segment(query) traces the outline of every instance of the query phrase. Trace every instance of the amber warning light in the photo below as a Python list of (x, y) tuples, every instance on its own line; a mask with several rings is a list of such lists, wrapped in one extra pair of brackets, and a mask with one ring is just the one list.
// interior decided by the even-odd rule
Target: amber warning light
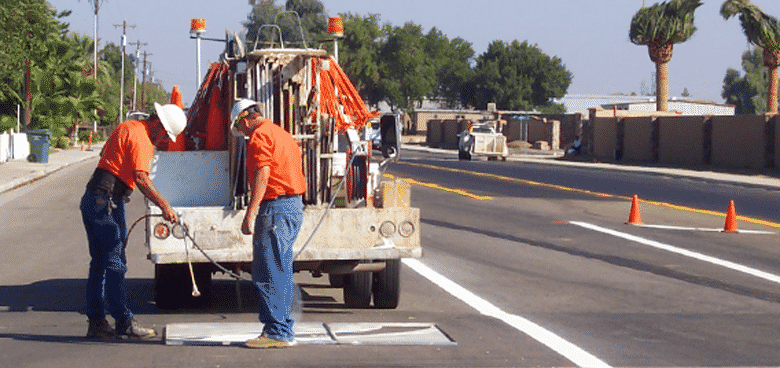
[(196, 33), (202, 33), (206, 31), (206, 24), (205, 19), (199, 18), (194, 18), (192, 19), (191, 20), (191, 32)]
[(344, 32), (342, 17), (329, 17), (328, 32), (331, 36), (336, 37), (344, 37), (343, 31)]

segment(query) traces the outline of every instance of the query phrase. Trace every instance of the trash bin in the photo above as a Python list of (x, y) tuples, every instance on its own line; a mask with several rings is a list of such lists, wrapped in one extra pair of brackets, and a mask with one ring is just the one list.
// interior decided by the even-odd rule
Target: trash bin
[(40, 130), (29, 130), (26, 132), (28, 141), (30, 145), (30, 153), (27, 158), (28, 162), (48, 163), (48, 158), (51, 135), (51, 132), (47, 129), (42, 129)]

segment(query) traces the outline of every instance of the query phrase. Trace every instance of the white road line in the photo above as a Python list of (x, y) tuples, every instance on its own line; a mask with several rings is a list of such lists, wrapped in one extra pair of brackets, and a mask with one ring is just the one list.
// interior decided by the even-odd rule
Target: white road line
[[(693, 231), (712, 232), (721, 232), (724, 230), (721, 228), (708, 228), (688, 227), (665, 225), (639, 224), (633, 226), (641, 227), (662, 229), (671, 230)], [(777, 232), (770, 231), (750, 230), (738, 230), (739, 233), (748, 234), (770, 235), (777, 234)]]
[(538, 325), (522, 317), (505, 312), (489, 302), (450, 280), (425, 265), (417, 259), (405, 258), (403, 263), (415, 271), (455, 297), (461, 300), (484, 315), (498, 319), (520, 331), (550, 348), (579, 366), (584, 367), (611, 367), (604, 362), (587, 352)]
[(571, 224), (595, 231), (603, 233), (628, 240), (692, 258), (734, 270), (741, 272), (776, 283), (780, 283), (780, 276), (753, 268), (692, 251), (629, 234), (616, 231), (591, 224), (582, 222), (570, 221)]

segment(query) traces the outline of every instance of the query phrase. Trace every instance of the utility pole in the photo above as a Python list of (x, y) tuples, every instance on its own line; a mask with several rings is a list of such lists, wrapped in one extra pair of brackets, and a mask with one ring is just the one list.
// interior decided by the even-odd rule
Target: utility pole
[(24, 123), (25, 130), (26, 132), (31, 122), (31, 113), (32, 109), (31, 104), (31, 71), (32, 61), (28, 58), (26, 62), (25, 75), (25, 108)]
[[(130, 42), (129, 45), (136, 45), (137, 47), (135, 55), (136, 55), (135, 74), (133, 82), (133, 94), (132, 108), (135, 112), (138, 110), (137, 105), (137, 94), (136, 90), (137, 86), (137, 76), (139, 63), (140, 51), (140, 46), (142, 45), (146, 46), (149, 43), (141, 43), (140, 40), (136, 42)], [(143, 109), (143, 103), (142, 106)]]
[(94, 24), (93, 31), (94, 29), (93, 56), (93, 76), (97, 82), (98, 75), (97, 70), (97, 62), (98, 40), (98, 18), (99, 6), (100, 0), (92, 0), (94, 7)]
[(141, 98), (141, 103), (142, 107), (144, 106), (145, 102), (145, 87), (147, 71), (147, 57), (153, 54), (147, 53), (145, 50), (144, 54), (143, 73), (142, 85)]
[[(98, 32), (98, 15), (100, 3), (100, 0), (92, 0), (94, 7), (94, 21), (93, 56), (93, 77), (97, 83), (98, 77), (98, 55), (97, 55), (99, 43)], [(97, 131), (97, 118), (93, 123), (93, 131)], [(97, 116), (97, 111), (93, 110), (94, 115)]]
[(121, 64), (122, 72), (121, 70), (120, 91), (119, 121), (120, 125), (124, 120), (123, 113), (124, 95), (124, 67), (126, 41), (126, 27), (136, 28), (136, 25), (127, 25), (126, 19), (122, 25), (113, 24), (116, 27), (123, 27), (123, 32), (121, 41), (122, 45), (122, 58)]

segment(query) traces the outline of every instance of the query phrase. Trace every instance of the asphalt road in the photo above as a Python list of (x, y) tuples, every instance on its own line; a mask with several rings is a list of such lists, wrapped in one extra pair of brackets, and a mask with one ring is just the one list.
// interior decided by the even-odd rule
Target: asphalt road
[[(234, 347), (165, 346), (161, 338), (145, 342), (95, 342), (84, 339), (86, 319), (81, 313), (88, 260), (85, 237), (77, 203), (95, 159), (61, 170), (43, 179), (0, 196), (0, 351), (2, 366), (46, 367), (313, 366), (454, 366), (467, 367), (552, 366), (780, 366), (780, 285), (771, 276), (780, 274), (779, 236), (774, 226), (740, 220), (740, 230), (762, 230), (768, 234), (726, 234), (716, 231), (678, 229), (670, 226), (722, 229), (724, 218), (696, 209), (723, 212), (731, 195), (742, 195), (737, 201), (740, 214), (777, 223), (773, 204), (780, 199), (775, 191), (636, 174), (628, 175), (509, 162), (458, 162), (455, 154), (406, 153), (402, 162), (392, 164), (387, 173), (413, 182), (412, 205), (421, 209), (424, 258), (403, 265), (401, 305), (395, 310), (344, 309), (340, 291), (327, 286), (326, 280), (296, 275), (305, 297), (301, 322), (433, 322), (458, 344), (445, 346), (303, 345), (281, 351), (257, 351)], [(256, 294), (247, 284), (240, 287), (242, 304), (239, 308), (234, 282), (217, 276), (211, 302), (204, 308), (167, 312), (153, 305), (153, 268), (146, 255), (140, 230), (130, 239), (128, 284), (133, 298), (132, 307), (143, 324), (154, 325), (160, 333), (167, 323), (198, 322), (256, 322)], [(644, 223), (668, 228), (625, 226), (633, 193), (647, 199), (690, 207), (678, 210), (661, 204), (642, 203)], [(129, 222), (142, 215), (141, 197), (136, 193), (128, 209)]]

